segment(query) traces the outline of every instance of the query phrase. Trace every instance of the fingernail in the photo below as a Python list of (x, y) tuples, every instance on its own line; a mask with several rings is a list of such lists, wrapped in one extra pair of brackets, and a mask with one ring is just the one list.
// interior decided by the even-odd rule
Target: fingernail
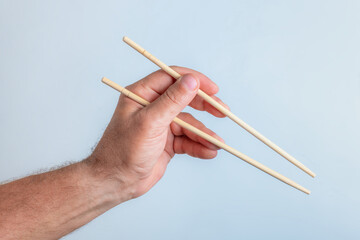
[(198, 83), (196, 79), (189, 74), (182, 76), (181, 80), (180, 80), (182, 84), (184, 84), (190, 91), (194, 91), (197, 87)]

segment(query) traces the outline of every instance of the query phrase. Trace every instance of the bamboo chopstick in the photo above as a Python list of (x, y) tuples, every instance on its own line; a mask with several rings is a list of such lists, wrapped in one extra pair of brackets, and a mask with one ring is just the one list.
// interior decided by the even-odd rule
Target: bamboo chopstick
[[(219, 147), (250, 164), (255, 167), (285, 183), (309, 195), (311, 191), (305, 188), (288, 178), (258, 162), (246, 155), (242, 153), (222, 142), (200, 130), (193, 126), (178, 118), (174, 118), (173, 121), (182, 127), (192, 132)], [(102, 82), (116, 90), (122, 93), (131, 99), (135, 101), (144, 106), (150, 104), (149, 102), (137, 95), (115, 83), (107, 78), (103, 77)]]
[[(202, 97), (206, 101), (243, 128), (247, 131), (265, 144), (293, 164), (314, 178), (317, 175), (303, 164), (297, 160), (263, 135), (256, 130), (238, 117), (215, 100), (200, 89), (197, 94)], [(154, 63), (174, 78), (179, 79), (181, 75), (161, 61), (148, 52), (146, 50), (126, 36), (124, 36), (123, 41)]]

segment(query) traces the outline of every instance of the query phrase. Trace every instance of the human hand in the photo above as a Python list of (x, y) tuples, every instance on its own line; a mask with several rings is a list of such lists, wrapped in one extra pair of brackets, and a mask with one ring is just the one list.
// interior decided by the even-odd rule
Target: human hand
[[(203, 131), (220, 140), (222, 139), (189, 114), (180, 112), (188, 105), (198, 110), (206, 111), (217, 117), (226, 117), (196, 94), (199, 88), (225, 106), (215, 95), (218, 91), (218, 87), (208, 78), (202, 74), (190, 69), (179, 67), (172, 67), (183, 76), (180, 80), (175, 82), (173, 78), (160, 69), (126, 88), (152, 103), (144, 107), (123, 95), (120, 96), (119, 101), (113, 116), (104, 134), (93, 153), (88, 160), (97, 170), (107, 178), (115, 179), (121, 183), (122, 199), (128, 200), (144, 194), (161, 179), (171, 158), (177, 153), (205, 159), (214, 158), (217, 154), (218, 147), (210, 143), (187, 130), (172, 122), (176, 116)], [(123, 196), (125, 191), (128, 196)]]

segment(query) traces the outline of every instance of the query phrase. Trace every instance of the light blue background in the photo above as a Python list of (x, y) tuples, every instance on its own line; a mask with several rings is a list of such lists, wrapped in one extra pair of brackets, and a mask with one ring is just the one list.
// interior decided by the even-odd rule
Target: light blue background
[(166, 63), (194, 68), (206, 74), (220, 86), (219, 96), (230, 106), (233, 112), (293, 155), (319, 175), (313, 180), (228, 119), (217, 119), (205, 113), (193, 113), (225, 139), (227, 143), (312, 190), (312, 194), (308, 196), (270, 177), (222, 150), (214, 161), (204, 161), (180, 155), (173, 159), (163, 179), (146, 195), (118, 206), (64, 239), (360, 239), (360, 207), (360, 140), (360, 5), (358, 1), (162, 1), (7, 1), (0, 0), (0, 181), (16, 178), (69, 161), (77, 161), (86, 157), (99, 139), (112, 114), (119, 94), (101, 83), (101, 77), (105, 76), (122, 85), (129, 85), (158, 68), (122, 42), (123, 35), (129, 36)]

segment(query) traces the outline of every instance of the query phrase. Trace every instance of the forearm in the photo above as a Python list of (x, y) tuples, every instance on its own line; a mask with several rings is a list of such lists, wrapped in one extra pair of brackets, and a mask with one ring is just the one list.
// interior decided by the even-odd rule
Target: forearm
[(7, 239), (57, 239), (66, 234), (80, 227), (106, 211), (120, 203), (129, 199), (130, 195), (127, 187), (119, 179), (109, 178), (93, 167), (90, 161), (84, 161), (57, 170), (41, 174), (31, 176), (0, 186), (0, 235)]

